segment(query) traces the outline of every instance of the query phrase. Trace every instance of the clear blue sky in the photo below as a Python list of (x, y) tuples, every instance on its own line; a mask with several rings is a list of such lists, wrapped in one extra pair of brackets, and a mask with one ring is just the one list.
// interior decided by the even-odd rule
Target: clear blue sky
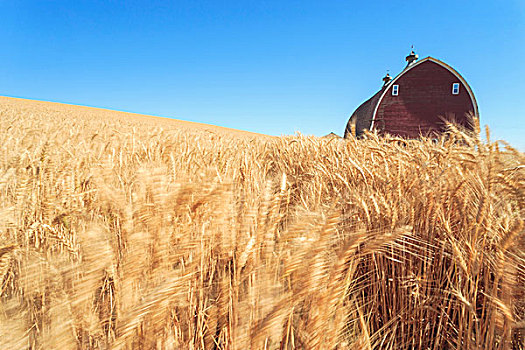
[(420, 57), (433, 56), (450, 64), (465, 77), (475, 92), (479, 105), (482, 123), (491, 126), (494, 137), (504, 139), (525, 150), (525, 0), (431, 1), (285, 1), (98, 1), (44, 1), (0, 0), (0, 95), (72, 103), (176, 118), (276, 135), (300, 132), (304, 134), (324, 135), (332, 131), (342, 135), (348, 117), (359, 104), (376, 92), (387, 69), (395, 75), (405, 66), (404, 59), (413, 43)]

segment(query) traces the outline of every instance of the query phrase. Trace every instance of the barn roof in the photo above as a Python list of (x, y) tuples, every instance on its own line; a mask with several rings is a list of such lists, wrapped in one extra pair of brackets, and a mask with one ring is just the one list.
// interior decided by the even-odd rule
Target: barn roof
[(352, 133), (352, 123), (355, 127), (355, 132), (358, 137), (362, 135), (365, 129), (369, 130), (373, 129), (375, 116), (378, 107), (388, 88), (394, 84), (403, 75), (413, 68), (425, 62), (430, 61), (442, 66), (453, 74), (462, 82), (470, 96), (474, 107), (474, 114), (478, 116), (478, 106), (472, 90), (464, 78), (453, 68), (442, 61), (429, 56), (418, 61), (410, 61), (407, 65), (395, 78), (384, 84), (382, 88), (368, 100), (363, 103), (354, 111), (347, 124), (344, 135), (345, 138)]
[(370, 129), (371, 124), (374, 111), (382, 92), (387, 85), (386, 84), (383, 88), (370, 98), (359, 106), (353, 113), (347, 124), (344, 135), (345, 138), (352, 133), (352, 123), (355, 127), (356, 136), (361, 136), (365, 129)]
[(332, 138), (341, 139), (341, 137), (333, 132), (330, 132), (330, 133), (321, 137), (321, 138), (332, 139)]

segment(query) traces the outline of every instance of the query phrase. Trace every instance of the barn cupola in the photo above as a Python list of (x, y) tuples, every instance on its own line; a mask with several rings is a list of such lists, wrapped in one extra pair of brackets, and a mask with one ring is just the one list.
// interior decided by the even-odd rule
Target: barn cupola
[(382, 82), (383, 80), (384, 84), (383, 86), (386, 86), (392, 79), (393, 78), (389, 75), (388, 71), (387, 74), (383, 77)]
[(416, 55), (413, 49), (410, 54), (407, 56), (406, 57), (407, 65), (411, 65), (413, 62), (417, 61), (418, 57), (417, 53)]

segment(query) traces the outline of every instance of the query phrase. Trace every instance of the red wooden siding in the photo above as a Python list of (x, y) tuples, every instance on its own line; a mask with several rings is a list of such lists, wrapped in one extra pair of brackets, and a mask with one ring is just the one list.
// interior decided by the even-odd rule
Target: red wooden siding
[[(468, 126), (468, 121), (466, 114), (475, 111), (471, 98), (464, 84), (452, 72), (435, 62), (428, 60), (410, 69), (397, 80), (390, 86), (379, 104), (375, 117), (374, 126), (381, 132), (404, 137), (415, 138), (435, 132), (444, 131), (444, 124), (441, 118), (452, 120), (461, 125)], [(452, 95), (452, 83), (460, 83), (459, 95)], [(392, 88), (393, 84), (399, 85), (399, 96), (392, 96)]]

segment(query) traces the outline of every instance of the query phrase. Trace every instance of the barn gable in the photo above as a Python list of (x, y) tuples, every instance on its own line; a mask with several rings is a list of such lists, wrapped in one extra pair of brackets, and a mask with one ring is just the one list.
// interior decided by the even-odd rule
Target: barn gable
[(438, 133), (444, 130), (444, 119), (453, 121), (468, 128), (470, 124), (466, 114), (471, 113), (478, 116), (478, 107), (472, 90), (464, 78), (454, 69), (440, 60), (430, 57), (417, 61), (417, 57), (413, 52), (407, 58), (408, 64), (406, 68), (392, 80), (385, 79), (385, 83), (382, 89), (356, 109), (348, 122), (345, 132), (345, 138), (351, 134), (354, 126), (356, 136), (362, 135), (365, 130), (376, 130), (381, 133), (386, 133), (409, 138), (414, 138), (431, 133)]

